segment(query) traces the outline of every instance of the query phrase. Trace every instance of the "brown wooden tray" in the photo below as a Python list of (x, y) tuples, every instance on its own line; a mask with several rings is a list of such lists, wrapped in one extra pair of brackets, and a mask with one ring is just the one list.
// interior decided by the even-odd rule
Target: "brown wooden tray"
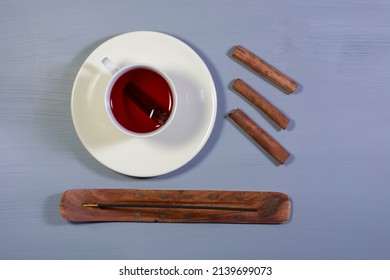
[(128, 189), (76, 189), (63, 192), (60, 204), (60, 212), (63, 218), (72, 222), (160, 222), (195, 223), (229, 223), (278, 224), (286, 222), (290, 219), (291, 201), (286, 194), (278, 192), (225, 191), (197, 190), (150, 190)]

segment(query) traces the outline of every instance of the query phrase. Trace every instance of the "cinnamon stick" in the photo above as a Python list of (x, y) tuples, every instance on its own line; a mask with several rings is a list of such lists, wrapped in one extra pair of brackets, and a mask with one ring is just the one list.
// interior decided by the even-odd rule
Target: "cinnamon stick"
[(289, 121), (289, 119), (280, 111), (264, 98), (261, 94), (257, 92), (244, 82), (240, 79), (236, 79), (233, 83), (232, 88), (239, 93), (267, 115), (271, 119), (278, 125), (283, 129), (287, 128)]
[(278, 70), (257, 56), (241, 46), (236, 46), (233, 51), (232, 56), (254, 71), (272, 82), (277, 85), (290, 94), (293, 93), (297, 89), (298, 85), (294, 80), (282, 73)]
[(265, 131), (260, 127), (253, 121), (243, 112), (239, 109), (235, 109), (235, 110), (229, 113), (228, 116), (230, 118), (243, 130), (258, 144), (269, 154), (280, 164), (283, 165), (289, 157), (290, 155), (282, 146)]

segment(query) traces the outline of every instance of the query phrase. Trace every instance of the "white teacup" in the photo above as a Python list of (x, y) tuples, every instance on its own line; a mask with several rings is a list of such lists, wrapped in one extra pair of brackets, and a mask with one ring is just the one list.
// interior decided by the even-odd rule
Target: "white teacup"
[(167, 128), (172, 121), (176, 112), (177, 102), (177, 94), (174, 86), (171, 80), (164, 72), (149, 65), (140, 64), (130, 65), (119, 69), (107, 58), (103, 58), (102, 63), (113, 75), (106, 88), (105, 95), (105, 106), (109, 118), (116, 128), (127, 135), (134, 137), (150, 137), (158, 134)]

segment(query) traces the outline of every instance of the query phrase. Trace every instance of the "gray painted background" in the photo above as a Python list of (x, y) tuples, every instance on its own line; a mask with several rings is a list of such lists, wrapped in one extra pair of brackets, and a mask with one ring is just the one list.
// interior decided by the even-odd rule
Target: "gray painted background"
[[(1, 0), (0, 8), (0, 259), (390, 259), (390, 29), (390, 1), (335, 0), (317, 1), (100, 1), (17, 1)], [(84, 149), (75, 132), (70, 113), (71, 89), (78, 70), (91, 51), (107, 39), (120, 34), (138, 30), (150, 30), (168, 33), (184, 41), (196, 50), (210, 68), (218, 91), (218, 113), (215, 128), (207, 145), (193, 161), (173, 173), (149, 179), (137, 179), (118, 174), (101, 165)], [(293, 214), (290, 222), (283, 225), (151, 224), (144, 223), (70, 224), (59, 216), (58, 205), (61, 193), (70, 188), (108, 188), (260, 190), (281, 191), (290, 195), (293, 202)], [(277, 166), (225, 119), (225, 113), (239, 106), (294, 155), (286, 166)], [(229, 50), (236, 44), (243, 45), (297, 80), (302, 86), (296, 94), (288, 95), (251, 73), (228, 56)], [(279, 131), (254, 108), (229, 89), (229, 83), (238, 76), (256, 89), (294, 121), (287, 131)]]

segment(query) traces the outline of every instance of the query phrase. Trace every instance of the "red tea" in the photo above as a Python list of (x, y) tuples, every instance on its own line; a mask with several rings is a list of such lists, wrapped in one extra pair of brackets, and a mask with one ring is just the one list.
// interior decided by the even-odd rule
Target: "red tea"
[[(173, 102), (172, 91), (165, 78), (155, 71), (145, 68), (136, 68), (128, 71), (121, 75), (115, 82), (111, 91), (110, 100), (111, 111), (120, 125), (130, 131), (138, 133), (146, 133), (154, 131), (163, 125), (171, 113), (173, 106)], [(163, 114), (166, 119), (162, 121), (156, 116), (158, 112), (159, 115)]]

